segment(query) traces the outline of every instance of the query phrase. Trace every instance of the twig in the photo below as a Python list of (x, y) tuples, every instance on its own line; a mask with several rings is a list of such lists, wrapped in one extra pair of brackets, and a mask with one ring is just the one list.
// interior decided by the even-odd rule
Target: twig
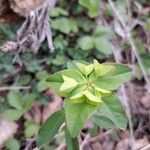
[(113, 129), (111, 129), (103, 133), (99, 134), (96, 136), (88, 140), (90, 141), (87, 142), (93, 143), (91, 142), (99, 141), (101, 138), (106, 136), (112, 133)]
[(129, 100), (127, 96), (126, 90), (124, 85), (122, 85), (121, 88), (122, 95), (125, 105), (127, 117), (128, 117), (129, 125), (130, 136), (128, 141), (129, 143), (130, 148), (133, 149), (134, 134), (132, 133), (134, 133), (133, 130), (133, 125), (131, 111), (129, 104)]
[[(133, 142), (134, 138), (133, 133), (133, 126), (132, 119), (131, 110), (129, 104), (129, 100), (127, 96), (126, 90), (124, 85), (121, 86), (121, 91), (124, 104), (126, 109), (126, 113), (128, 118), (129, 123), (130, 137), (128, 141), (130, 148), (133, 149)], [(113, 52), (115, 60), (117, 63), (120, 63), (120, 60), (122, 60), (122, 55), (120, 54), (120, 50), (117, 50), (119, 49), (113, 46), (115, 45), (112, 45)]]
[(88, 140), (90, 139), (90, 135), (88, 133), (80, 145), (80, 150), (83, 150), (85, 145), (88, 144)]
[(66, 144), (62, 143), (62, 145), (61, 143), (57, 149), (58, 150), (65, 150), (66, 146)]
[(13, 86), (11, 87), (0, 87), (0, 91), (14, 90), (27, 90), (31, 89), (31, 86)]
[(24, 150), (29, 150), (31, 147), (33, 143), (34, 141), (35, 143), (35, 138), (31, 138), (33, 139), (29, 139), (27, 142), (27, 144)]
[(143, 74), (143, 75), (148, 87), (149, 90), (150, 88), (150, 81), (148, 77), (148, 74), (141, 58), (139, 54), (135, 43), (130, 30), (130, 27), (126, 25), (126, 24), (122, 18), (118, 11), (115, 7), (114, 2), (112, 0), (108, 0), (108, 1), (112, 8), (116, 17), (117, 19), (118, 17), (118, 19), (122, 25), (127, 35), (127, 38), (135, 55), (139, 63), (139, 65)]
[(149, 144), (144, 147), (139, 150), (149, 150), (150, 148), (150, 144)]
[(127, 4), (128, 14), (129, 21), (131, 21), (132, 16), (131, 9), (131, 4), (132, 0), (126, 0)]
[(35, 53), (37, 53), (40, 48), (41, 44), (46, 38), (48, 43), (48, 47), (52, 53), (53, 49), (54, 50), (52, 38), (52, 35), (50, 25), (49, 11), (53, 9), (54, 7), (57, 1), (58, 0), (45, 0), (44, 4), (40, 7), (33, 11), (29, 11), (31, 12), (26, 17), (24, 22), (20, 28), (17, 32), (17, 36), (15, 41), (9, 41), (4, 44), (5, 45), (0, 46), (0, 51), (6, 52), (19, 51), (16, 55), (14, 60), (19, 57), (19, 54), (23, 48), (29, 48)]

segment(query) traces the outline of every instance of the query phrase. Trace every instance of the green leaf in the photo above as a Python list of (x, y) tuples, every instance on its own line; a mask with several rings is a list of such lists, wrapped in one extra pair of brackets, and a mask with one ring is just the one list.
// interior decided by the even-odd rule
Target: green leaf
[(98, 87), (94, 85), (92, 85), (94, 89), (101, 93), (108, 94), (112, 93), (110, 92), (112, 91), (105, 90)]
[(98, 16), (99, 12), (99, 0), (79, 0), (79, 4), (87, 9), (88, 9), (88, 13), (91, 18)]
[[(55, 37), (54, 41), (54, 45), (56, 49), (64, 50), (66, 47), (67, 45), (68, 47), (68, 41), (65, 39), (64, 38), (62, 35), (58, 35), (60, 36)], [(58, 60), (58, 57), (62, 59), (61, 60), (65, 59), (65, 57), (66, 56), (62, 55), (62, 51), (58, 52), (60, 53), (57, 53), (55, 60)], [(57, 65), (59, 65), (59, 64), (60, 63), (61, 63), (60, 66), (63, 65), (65, 63), (63, 62), (63, 64), (62, 63), (62, 62), (58, 62), (57, 63), (58, 63)], [(51, 61), (55, 64), (56, 64), (56, 63), (56, 62)]]
[(23, 105), (24, 111), (25, 112), (26, 112), (31, 109), (34, 102), (37, 96), (37, 94), (33, 93), (30, 94), (26, 96), (28, 97), (25, 98), (24, 107)]
[(64, 75), (71, 78), (75, 79), (77, 82), (81, 82), (85, 79), (81, 73), (79, 71), (71, 69), (69, 69), (55, 73), (54, 74), (49, 76), (46, 80), (48, 84), (48, 86), (58, 94), (58, 95), (66, 97), (67, 95), (60, 91), (60, 88), (62, 84), (64, 81), (62, 77), (62, 75)]
[(69, 34), (70, 32), (74, 32), (74, 33), (78, 32), (78, 28), (76, 20), (65, 18), (67, 17), (60, 17), (62, 18), (53, 19), (53, 20), (51, 24), (51, 25), (53, 29), (61, 31), (62, 33)]
[[(86, 102), (92, 105), (99, 105), (102, 101), (101, 100), (101, 96), (99, 95), (100, 96), (96, 96), (92, 93), (87, 90), (85, 90), (78, 88), (80, 89), (76, 89), (78, 90), (76, 91), (72, 93), (71, 92), (72, 96), (69, 98), (75, 103), (79, 103)], [(73, 96), (73, 93), (77, 93), (75, 94)], [(77, 92), (78, 91), (80, 92)]]
[(73, 137), (73, 138), (77, 136), (81, 130), (83, 128), (84, 124), (91, 115), (96, 111), (97, 107), (98, 106), (91, 105), (85, 102), (81, 103), (74, 103), (70, 100), (69, 99), (65, 101), (65, 105), (66, 119), (68, 129), (70, 133), (71, 137)]
[(71, 95), (69, 95), (71, 100), (75, 103), (78, 103), (85, 102), (85, 99), (83, 97), (84, 91), (86, 90), (86, 86), (85, 85), (83, 86), (82, 84), (78, 86), (69, 94)]
[(115, 70), (115, 66), (111, 65), (113, 64), (106, 64), (108, 63), (101, 64), (97, 62), (99, 61), (95, 60), (94, 61), (94, 66), (95, 72), (97, 76), (102, 76), (107, 74)]
[[(97, 121), (93, 121), (103, 127), (105, 124), (103, 123), (109, 124), (109, 125), (105, 127), (109, 127), (110, 124), (110, 129), (113, 125), (114, 124), (117, 128), (124, 129), (125, 129), (127, 125), (127, 119), (125, 114), (124, 109), (120, 101), (116, 95), (115, 94), (111, 94), (110, 96), (103, 97), (103, 102), (98, 109), (96, 114), (93, 116), (95, 116)], [(99, 119), (97, 118), (100, 117)]]
[[(56, 66), (62, 66), (65, 65), (65, 63), (67, 60), (66, 56), (64, 54), (58, 53), (55, 58), (52, 60), (52, 64)], [(61, 47), (61, 49), (64, 49)], [(59, 41), (60, 42), (60, 41)], [(58, 43), (57, 44), (58, 44)], [(58, 45), (57, 45), (58, 46)], [(59, 46), (60, 46), (60, 45)]]
[(12, 109), (8, 109), (10, 110), (6, 110), (3, 115), (4, 118), (10, 121), (14, 121), (17, 120), (23, 115), (24, 111), (22, 110)]
[(108, 55), (112, 54), (112, 50), (111, 45), (107, 37), (105, 36), (99, 36), (101, 37), (96, 37), (94, 40), (94, 44), (96, 49), (100, 52), (106, 55)]
[(50, 16), (53, 17), (57, 17), (61, 15), (66, 16), (68, 16), (68, 12), (60, 7), (56, 7), (52, 9), (50, 13)]
[(44, 80), (40, 80), (42, 81), (38, 82), (37, 86), (37, 90), (40, 92), (45, 91), (48, 87), (48, 85), (46, 81)]
[(102, 129), (103, 128), (108, 129), (112, 128), (116, 128), (115, 123), (114, 125), (113, 121), (108, 118), (104, 116), (97, 115), (93, 115), (92, 117), (92, 121)]
[(108, 75), (107, 73), (105, 77), (105, 75), (101, 77), (98, 77), (94, 82), (94, 84), (100, 88), (107, 90), (114, 90), (118, 88), (122, 84), (126, 82), (130, 79), (132, 75), (132, 71), (128, 66), (121, 64), (113, 64), (111, 65), (115, 66), (115, 70), (114, 71), (109, 73)]
[(71, 30), (73, 33), (77, 33), (78, 32), (78, 28), (76, 20), (70, 19), (69, 21), (71, 29)]
[(79, 150), (79, 145), (77, 137), (73, 138), (71, 136), (67, 128), (65, 130), (66, 143), (67, 147), (68, 150)]
[(31, 76), (29, 75), (24, 75), (20, 76), (20, 77), (17, 83), (19, 84), (17, 85), (23, 86), (28, 85), (31, 81)]
[(22, 101), (21, 96), (19, 92), (20, 91), (10, 91), (8, 95), (8, 101), (11, 106), (17, 109), (22, 109)]
[(80, 19), (82, 18), (78, 18), (77, 17), (78, 25), (83, 31), (87, 32), (91, 31), (91, 30), (93, 27), (93, 20), (84, 18)]
[(61, 92), (70, 93), (79, 83), (75, 80), (72, 78), (70, 78), (66, 76), (62, 75), (64, 82), (61, 86), (60, 89)]
[[(71, 100), (74, 100), (80, 98), (84, 95), (84, 91), (81, 89), (82, 90), (81, 92), (79, 87), (79, 90), (77, 89), (79, 92), (76, 92), (75, 90), (75, 94), (70, 97)], [(86, 89), (86, 88), (85, 87), (85, 89)]]
[(51, 26), (53, 29), (61, 31), (62, 33), (69, 34), (71, 32), (71, 28), (69, 22), (67, 18), (62, 17), (62, 18), (53, 19), (52, 24), (51, 22)]
[(20, 145), (18, 141), (17, 140), (13, 138), (9, 138), (5, 143), (5, 145), (7, 149), (8, 150), (19, 150), (20, 149)]
[(84, 92), (85, 97), (86, 96), (88, 100), (87, 102), (91, 104), (96, 105), (100, 104), (102, 101), (101, 102), (101, 97), (100, 96), (96, 96), (87, 90)]
[(78, 42), (79, 46), (82, 50), (88, 50), (93, 48), (94, 46), (93, 39), (94, 38), (90, 36), (86, 36), (81, 38), (80, 38)]
[(36, 72), (36, 77), (38, 80), (42, 80), (47, 78), (48, 77), (48, 73), (45, 71), (41, 71), (37, 73)]
[(69, 69), (73, 69), (78, 70), (78, 68), (76, 64), (72, 61), (68, 61), (67, 64), (67, 68)]
[(46, 121), (41, 128), (38, 133), (37, 142), (38, 147), (39, 147), (52, 140), (57, 133), (61, 125), (62, 125), (65, 120), (65, 113), (63, 109), (61, 110), (60, 110), (51, 115)]
[(72, 78), (79, 82), (81, 82), (85, 79), (81, 73), (79, 71), (71, 69), (68, 69), (55, 73), (54, 74), (49, 76), (46, 80), (48, 82), (54, 81), (59, 82), (63, 82), (62, 74), (63, 75), (64, 75), (68, 77)]
[(67, 62), (67, 68), (70, 69), (79, 70), (78, 65), (77, 67), (76, 63), (80, 63), (86, 65), (91, 65), (87, 62), (82, 60), (77, 60), (79, 61), (71, 61)]
[(108, 40), (111, 36), (112, 38), (113, 33), (112, 29), (110, 27), (106, 27), (98, 25), (96, 28), (95, 33), (94, 31), (94, 35), (95, 37), (99, 37), (103, 36), (107, 37)]
[(40, 127), (40, 125), (34, 122), (28, 121), (26, 122), (25, 123), (25, 137), (28, 138), (32, 137), (33, 135), (37, 135), (38, 131)]
[(76, 63), (77, 66), (82, 73), (87, 76), (92, 72), (94, 68), (93, 64), (87, 65), (80, 63)]

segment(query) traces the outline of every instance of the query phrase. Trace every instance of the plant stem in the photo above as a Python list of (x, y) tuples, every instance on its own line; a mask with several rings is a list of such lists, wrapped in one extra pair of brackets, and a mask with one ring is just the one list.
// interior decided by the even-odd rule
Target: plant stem
[[(129, 104), (129, 100), (127, 96), (126, 90), (124, 85), (122, 85), (120, 89), (122, 94), (123, 102), (125, 106), (126, 110), (127, 117), (129, 122), (129, 126), (130, 136), (128, 142), (131, 149), (132, 150), (133, 148), (133, 143), (134, 139), (133, 132), (133, 125), (131, 111)], [(120, 62), (122, 59), (122, 57), (120, 53), (121, 51), (117, 49), (117, 48), (112, 45), (113, 52), (116, 63), (120, 63)]]
[(69, 132), (67, 127), (65, 130), (65, 135), (67, 147), (68, 150), (79, 150), (79, 145), (78, 138), (77, 137), (73, 138), (71, 137)]
[(25, 90), (31, 89), (31, 86), (14, 86), (10, 87), (0, 87), (0, 91), (13, 90), (22, 90), (20, 89)]
[(130, 27), (126, 25), (126, 24), (122, 18), (118, 11), (115, 7), (114, 2), (112, 0), (108, 0), (108, 1), (112, 8), (117, 19), (119, 20), (123, 27), (127, 35), (127, 38), (131, 46), (132, 50), (134, 53), (139, 63), (139, 65), (143, 74), (143, 75), (148, 87), (149, 90), (150, 88), (150, 81), (148, 75), (148, 74), (141, 58), (139, 54), (135, 43), (130, 30)]

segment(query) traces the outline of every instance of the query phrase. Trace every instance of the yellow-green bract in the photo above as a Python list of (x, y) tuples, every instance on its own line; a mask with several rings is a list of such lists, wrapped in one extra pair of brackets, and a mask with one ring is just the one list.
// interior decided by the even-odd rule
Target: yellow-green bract
[(104, 96), (111, 94), (113, 90), (117, 89), (120, 85), (128, 80), (131, 76), (131, 69), (128, 67), (122, 64), (116, 64), (108, 63), (100, 64), (97, 60), (93, 60), (95, 61), (91, 64), (81, 61), (76, 61), (69, 65), (68, 64), (68, 69), (56, 73), (48, 77), (46, 81), (53, 90), (61, 96), (66, 97), (66, 98), (71, 100), (76, 103), (80, 103), (85, 102), (89, 103), (93, 105), (99, 105), (101, 102), (101, 98)]
[(75, 61), (67, 63), (67, 69), (62, 71), (57, 72), (50, 76), (45, 80), (48, 86), (59, 95), (65, 98), (65, 102), (64, 106), (66, 122), (68, 130), (72, 138), (76, 138), (79, 133), (83, 127), (86, 121), (91, 117), (92, 121), (101, 127), (115, 127), (123, 129), (126, 127), (127, 121), (125, 113), (123, 107), (118, 98), (113, 91), (120, 87), (122, 84), (129, 80), (132, 74), (132, 70), (128, 66), (121, 64), (109, 63), (105, 63), (101, 64), (95, 59), (92, 64), (90, 64), (84, 61)]

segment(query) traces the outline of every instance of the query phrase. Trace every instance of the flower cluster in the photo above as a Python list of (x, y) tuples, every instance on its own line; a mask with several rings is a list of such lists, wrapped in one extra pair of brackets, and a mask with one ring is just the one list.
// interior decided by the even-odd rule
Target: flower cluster
[(62, 74), (62, 77), (63, 81), (58, 91), (66, 94), (66, 96), (63, 96), (68, 98), (71, 100), (75, 103), (79, 103), (86, 102), (90, 104), (97, 105), (99, 105), (102, 101), (101, 97), (103, 96), (111, 93), (111, 91), (101, 88), (100, 86), (96, 84), (97, 80), (104, 76), (108, 76), (106, 75), (115, 70), (115, 66), (111, 64), (101, 64), (96, 60), (95, 59), (93, 64), (89, 64), (85, 62), (81, 63), (82, 62), (78, 62), (74, 63), (75, 65), (74, 69), (79, 73), (80, 73), (82, 77), (81, 80), (74, 78), (76, 75), (75, 73), (72, 77)]

